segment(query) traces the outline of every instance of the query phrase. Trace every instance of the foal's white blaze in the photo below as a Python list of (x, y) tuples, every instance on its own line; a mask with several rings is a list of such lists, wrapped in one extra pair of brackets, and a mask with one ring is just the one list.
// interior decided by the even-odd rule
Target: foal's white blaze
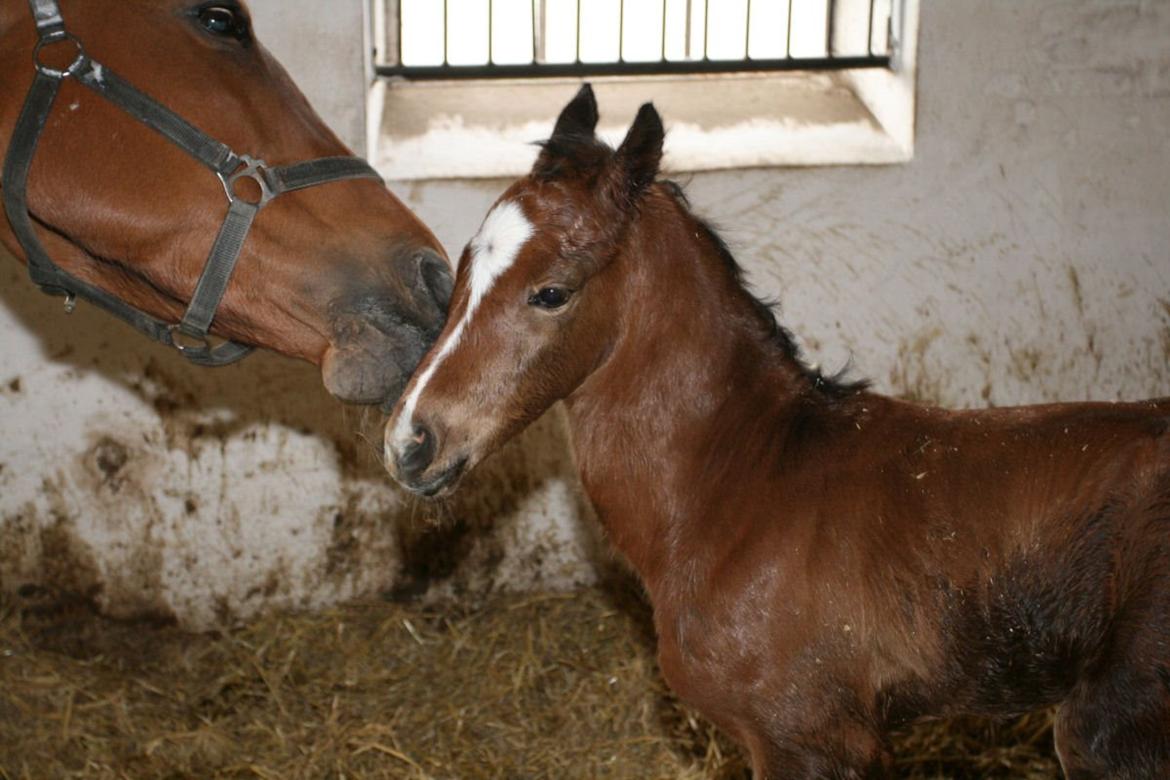
[[(418, 400), (440, 364), (458, 345), (480, 303), (490, 290), (495, 280), (509, 268), (533, 232), (533, 227), (518, 204), (508, 200), (499, 204), (489, 213), (470, 245), (470, 292), (467, 306), (461, 318), (423, 373), (418, 377), (394, 425), (392, 439), (394, 448), (403, 449), (413, 436), (413, 416)], [(388, 460), (393, 457), (388, 441), (386, 456)]]

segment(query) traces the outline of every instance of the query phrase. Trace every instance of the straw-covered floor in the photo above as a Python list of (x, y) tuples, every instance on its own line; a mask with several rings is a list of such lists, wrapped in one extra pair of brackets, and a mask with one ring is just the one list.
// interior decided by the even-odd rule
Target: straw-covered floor
[[(172, 627), (109, 622), (80, 604), (33, 611), (22, 598), (0, 601), (0, 778), (412, 778), (747, 778), (740, 754), (702, 720), (678, 706), (657, 675), (647, 608), (624, 587), (557, 594), (495, 596), (477, 604), (439, 607), (377, 602), (354, 604), (320, 613), (275, 615), (216, 634), (191, 635)], [(1009, 724), (956, 723), (918, 727), (896, 741), (900, 775), (910, 778), (1058, 778), (1047, 718), (1034, 716)]]

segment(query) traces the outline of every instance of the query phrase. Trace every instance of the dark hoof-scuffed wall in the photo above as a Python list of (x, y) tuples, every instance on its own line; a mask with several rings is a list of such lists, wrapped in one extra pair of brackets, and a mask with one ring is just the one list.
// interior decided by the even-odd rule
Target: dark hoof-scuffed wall
[(7, 338), (0, 366), (0, 588), (31, 609), (83, 599), (110, 616), (174, 621), (191, 628), (222, 626), (274, 607), (313, 608), (366, 594), (404, 596), (540, 586), (562, 587), (592, 580), (589, 533), (578, 521), (583, 510), (558, 418), (552, 414), (470, 478), (458, 497), (441, 503), (419, 502), (395, 487), (379, 463), (381, 417), (376, 412), (343, 406), (327, 395), (313, 367), (263, 354), (225, 370), (198, 369), (85, 306), (66, 318), (57, 301), (34, 293), (14, 259), (0, 257), (0, 325)]

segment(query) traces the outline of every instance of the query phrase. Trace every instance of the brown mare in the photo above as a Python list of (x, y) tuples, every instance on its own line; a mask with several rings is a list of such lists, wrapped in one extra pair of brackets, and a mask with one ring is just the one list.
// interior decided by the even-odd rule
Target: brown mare
[(449, 322), (395, 409), (386, 433), (387, 467), (405, 486), (435, 496), (557, 401), (565, 399), (582, 480), (612, 543), (637, 570), (653, 604), (662, 671), (673, 689), (746, 747), (760, 779), (884, 777), (891, 770), (887, 731), (917, 718), (967, 713), (1001, 716), (1059, 704), (1055, 742), (1069, 778), (1170, 778), (1170, 399), (1130, 404), (1073, 404), (953, 412), (890, 399), (822, 376), (802, 363), (789, 335), (741, 284), (740, 271), (719, 238), (691, 212), (676, 185), (655, 181), (663, 143), (663, 125), (652, 106), (645, 105), (616, 153), (594, 138), (597, 107), (587, 86), (565, 110), (531, 173), (504, 192), (461, 257)]
[[(212, 328), (215, 334), (319, 364), (328, 390), (343, 400), (367, 403), (393, 401), (442, 326), (451, 281), (443, 250), (431, 232), (378, 181), (351, 180), (291, 193), (275, 200), (257, 217)], [(174, 322), (183, 314), (226, 209), (225, 191), (218, 179), (172, 144), (72, 79), (66, 79), (40, 144), (29, 181), (30, 206), (48, 254), (69, 273), (158, 318)], [(253, 37), (248, 11), (238, 0), (64, 0), (60, 6), (68, 29), (82, 41), (88, 54), (213, 138), (274, 165), (351, 153), (318, 117), (278, 63)], [(4, 155), (33, 74), (33, 46), (37, 40), (27, 0), (0, 0), (0, 160)], [(0, 213), (0, 242), (24, 259), (7, 222)]]

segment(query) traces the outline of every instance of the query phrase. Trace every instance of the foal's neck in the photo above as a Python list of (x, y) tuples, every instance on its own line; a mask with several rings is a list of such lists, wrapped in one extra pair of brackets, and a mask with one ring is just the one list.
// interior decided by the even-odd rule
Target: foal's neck
[(764, 448), (782, 446), (796, 410), (816, 396), (815, 379), (802, 365), (769, 316), (739, 283), (737, 269), (714, 234), (664, 191), (652, 191), (629, 230), (615, 263), (623, 284), (615, 305), (618, 332), (609, 357), (567, 401), (574, 445), (583, 481), (611, 540), (649, 585), (672, 564), (672, 544), (720, 491), (735, 489), (726, 482), (753, 465), (741, 461)]

